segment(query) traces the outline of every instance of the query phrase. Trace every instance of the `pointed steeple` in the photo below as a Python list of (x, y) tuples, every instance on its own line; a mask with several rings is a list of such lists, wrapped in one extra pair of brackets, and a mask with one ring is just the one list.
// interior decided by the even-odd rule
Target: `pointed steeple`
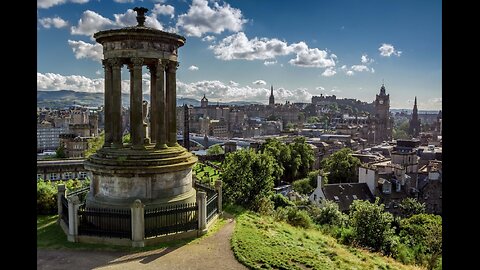
[(273, 105), (272, 106), (275, 104), (274, 100), (273, 89), (273, 85), (271, 85), (271, 93), (269, 99), (269, 105)]

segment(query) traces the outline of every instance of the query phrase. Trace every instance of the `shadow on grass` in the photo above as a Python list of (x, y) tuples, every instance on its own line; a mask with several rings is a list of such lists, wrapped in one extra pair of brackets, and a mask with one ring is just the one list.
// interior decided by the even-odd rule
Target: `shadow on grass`
[(190, 243), (199, 241), (215, 233), (219, 230), (226, 224), (225, 219), (221, 218), (210, 228), (207, 234), (201, 237), (195, 237), (171, 241), (141, 248), (137, 247), (121, 246), (102, 244), (72, 243), (68, 241), (66, 235), (57, 223), (58, 215), (51, 215), (47, 216), (37, 216), (37, 269), (69, 269), (69, 266), (76, 265), (75, 269), (91, 269), (97, 267), (108, 265), (113, 265), (138, 260), (140, 264), (148, 264), (169, 253)]

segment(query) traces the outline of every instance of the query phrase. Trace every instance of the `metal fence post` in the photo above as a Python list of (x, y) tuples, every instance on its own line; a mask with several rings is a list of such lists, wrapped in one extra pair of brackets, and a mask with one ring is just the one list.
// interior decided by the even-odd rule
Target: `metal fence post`
[(69, 216), (68, 233), (67, 240), (71, 242), (77, 242), (78, 240), (78, 210), (80, 203), (78, 196), (75, 195), (68, 198), (67, 197), (68, 202)]
[(204, 234), (208, 231), (207, 228), (207, 219), (206, 221), (207, 215), (207, 207), (206, 199), (207, 195), (206, 192), (201, 191), (197, 191), (196, 200), (197, 198), (198, 214), (198, 225), (199, 235), (203, 235)]
[(218, 195), (217, 199), (218, 205), (218, 211), (219, 215), (222, 215), (223, 211), (222, 206), (222, 184), (223, 184), (222, 180), (217, 180), (215, 181), (215, 185)]
[(145, 233), (144, 210), (144, 206), (141, 201), (142, 200), (136, 199), (132, 205), (131, 208), (131, 217), (132, 243), (132, 247), (144, 247), (145, 245), (144, 238), (145, 240)]
[(63, 210), (61, 198), (66, 196), (66, 189), (64, 184), (59, 184), (57, 187), (57, 209), (58, 217), (57, 222), (59, 225), (62, 217), (62, 210)]

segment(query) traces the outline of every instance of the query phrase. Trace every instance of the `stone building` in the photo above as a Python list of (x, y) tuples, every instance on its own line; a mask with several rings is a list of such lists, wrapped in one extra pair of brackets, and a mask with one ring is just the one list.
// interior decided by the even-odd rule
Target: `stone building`
[(386, 94), (386, 90), (383, 83), (380, 89), (380, 94), (377, 94), (374, 103), (374, 117), (372, 122), (373, 124), (372, 129), (373, 131), (369, 137), (369, 142), (374, 143), (372, 144), (380, 143), (384, 141), (391, 141), (392, 137), (393, 118), (391, 117), (389, 112), (390, 106), (389, 94)]
[(275, 101), (273, 91), (273, 84), (271, 87), (271, 91), (269, 99), (269, 106), (273, 106), (275, 105)]
[(416, 96), (415, 98), (414, 105), (411, 119), (409, 122), (409, 134), (415, 138), (418, 138), (421, 131), (421, 127), (420, 122), (418, 115), (417, 100)]

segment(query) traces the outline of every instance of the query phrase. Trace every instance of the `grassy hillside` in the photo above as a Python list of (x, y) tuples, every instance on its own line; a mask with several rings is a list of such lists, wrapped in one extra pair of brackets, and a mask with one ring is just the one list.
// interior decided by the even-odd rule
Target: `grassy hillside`
[(402, 264), (379, 254), (338, 244), (335, 239), (322, 233), (318, 230), (297, 228), (282, 222), (276, 222), (270, 217), (261, 217), (251, 212), (245, 212), (237, 217), (237, 222), (232, 240), (232, 247), (237, 259), (251, 269), (321, 269), (350, 270), (355, 269), (359, 270), (388, 269), (415, 270), (423, 268)]

